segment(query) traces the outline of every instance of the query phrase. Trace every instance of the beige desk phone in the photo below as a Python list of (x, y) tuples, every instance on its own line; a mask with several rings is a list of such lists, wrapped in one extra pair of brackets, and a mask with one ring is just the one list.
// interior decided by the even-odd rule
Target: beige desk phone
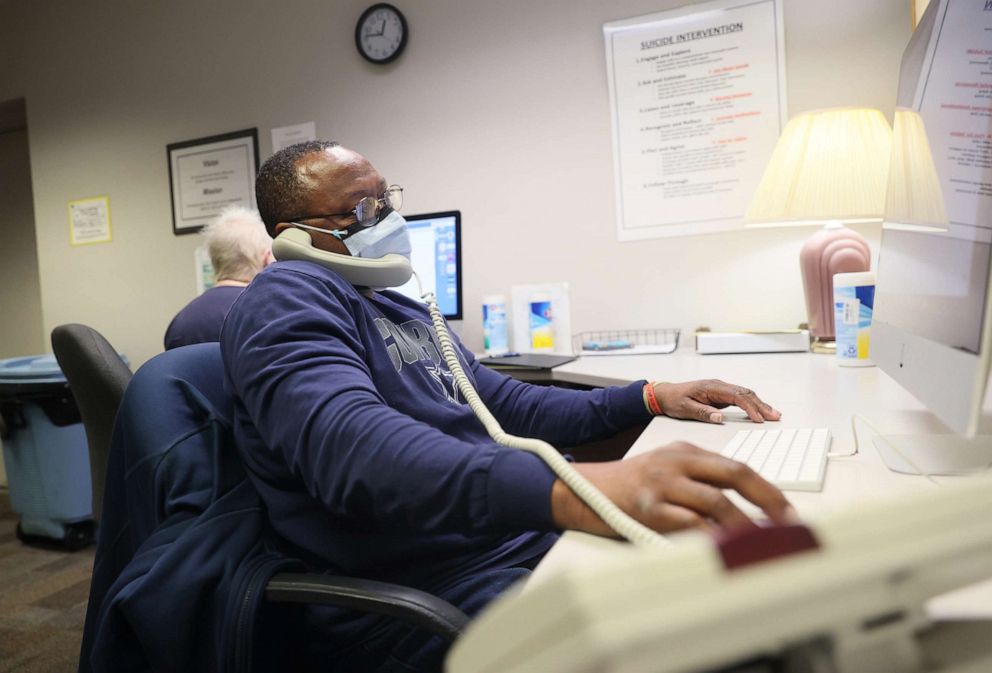
[[(975, 673), (992, 671), (992, 619), (975, 617), (936, 622), (927, 611), (929, 599), (992, 577), (992, 480), (986, 475), (934, 490), (928, 489), (832, 512), (808, 526), (816, 545), (803, 550), (735, 567), (725, 541), (719, 545), (702, 532), (682, 533), (669, 551), (661, 554), (619, 543), (612, 554), (595, 554), (501, 597), (483, 611), (454, 644), (446, 661), (446, 673)], [(757, 549), (777, 546), (761, 536), (770, 529), (755, 532)]]
[(407, 282), (414, 273), (409, 260), (398, 254), (391, 254), (378, 258), (362, 258), (323, 251), (313, 246), (311, 237), (307, 232), (297, 228), (288, 228), (279, 234), (272, 243), (273, 254), (277, 260), (301, 260), (314, 262), (332, 270), (353, 285), (364, 287), (397, 287)]

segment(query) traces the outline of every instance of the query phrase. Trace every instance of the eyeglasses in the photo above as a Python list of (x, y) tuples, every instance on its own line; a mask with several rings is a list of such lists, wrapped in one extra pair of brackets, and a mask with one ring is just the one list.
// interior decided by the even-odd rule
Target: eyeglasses
[(351, 211), (341, 213), (291, 217), (290, 221), (318, 219), (324, 219), (335, 220), (341, 223), (354, 219), (353, 223), (336, 230), (322, 230), (342, 240), (363, 230), (374, 226), (380, 222), (391, 212), (400, 210), (403, 198), (403, 188), (397, 185), (390, 185), (380, 197), (363, 197)]

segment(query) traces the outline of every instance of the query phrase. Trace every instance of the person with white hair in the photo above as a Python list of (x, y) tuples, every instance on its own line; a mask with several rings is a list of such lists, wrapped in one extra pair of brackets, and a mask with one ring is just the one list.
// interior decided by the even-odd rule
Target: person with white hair
[(172, 320), (165, 333), (164, 344), (166, 350), (197, 343), (218, 341), (222, 323), (230, 307), (255, 275), (274, 261), (272, 253), (272, 241), (257, 211), (235, 206), (226, 209), (204, 229), (205, 244), (215, 273), (216, 284), (186, 305)]

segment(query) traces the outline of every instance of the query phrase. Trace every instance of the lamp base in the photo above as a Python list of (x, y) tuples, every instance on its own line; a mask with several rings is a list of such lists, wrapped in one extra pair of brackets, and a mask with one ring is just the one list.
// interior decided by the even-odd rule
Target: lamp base
[[(836, 221), (832, 221), (814, 233), (804, 244), (800, 253), (800, 261), (809, 327), (812, 335), (831, 335), (827, 338), (830, 342), (836, 333), (835, 326), (833, 292), (833, 278), (835, 274), (867, 271), (870, 267), (870, 249), (864, 237), (852, 230), (846, 228)], [(814, 343), (814, 352), (826, 352), (817, 350)]]
[(830, 337), (814, 337), (812, 341), (810, 350), (814, 353), (823, 354), (836, 355), (836, 341)]

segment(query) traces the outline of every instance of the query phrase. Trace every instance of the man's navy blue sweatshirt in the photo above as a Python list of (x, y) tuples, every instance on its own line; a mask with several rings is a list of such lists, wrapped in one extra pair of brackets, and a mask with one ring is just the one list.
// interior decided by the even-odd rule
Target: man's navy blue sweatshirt
[[(288, 550), (320, 569), (437, 589), (438, 579), (453, 583), (478, 570), (516, 565), (540, 557), (557, 538), (549, 507), (554, 474), (535, 455), (494, 444), (453, 383), (423, 305), (390, 290), (366, 296), (331, 271), (311, 262), (276, 263), (257, 276), (232, 307), (221, 333), (221, 346), (229, 384), (236, 399), (235, 438), (250, 476), (267, 507), (272, 526), (288, 544)], [(557, 446), (571, 446), (610, 435), (650, 417), (642, 401), (642, 383), (587, 392), (525, 384), (484, 368), (456, 339), (463, 366), (485, 403), (508, 433), (543, 439)]]

